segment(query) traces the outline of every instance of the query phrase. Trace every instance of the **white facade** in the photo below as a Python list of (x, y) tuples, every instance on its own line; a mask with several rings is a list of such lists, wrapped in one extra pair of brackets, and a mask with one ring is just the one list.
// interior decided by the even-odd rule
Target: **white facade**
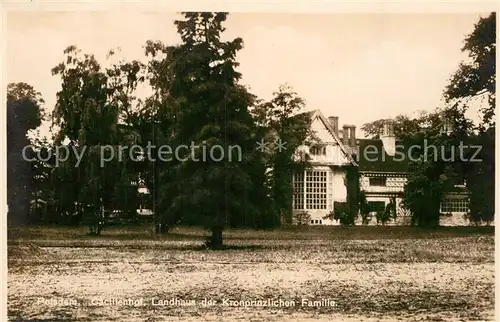
[(310, 219), (307, 224), (314, 225), (339, 225), (337, 220), (323, 218), (333, 211), (334, 201), (345, 202), (347, 195), (347, 190), (345, 184), (345, 178), (346, 174), (343, 167), (351, 164), (346, 148), (334, 131), (326, 118), (325, 119), (317, 110), (311, 117), (311, 125), (317, 140), (313, 146), (301, 146), (298, 150), (308, 154), (310, 158), (310, 162), (313, 167), (309, 170), (301, 173), (295, 173), (293, 179), (293, 210), (294, 214), (306, 212), (310, 215)]
[(382, 184), (370, 184), (370, 179), (376, 177), (363, 174), (360, 177), (360, 185), (361, 189), (367, 193), (403, 193), (405, 184), (406, 184), (407, 180), (405, 177), (397, 176), (399, 177), (385, 177), (385, 184), (381, 185)]
[[(402, 206), (402, 196), (407, 179), (400, 174), (392, 178), (390, 173), (382, 175), (381, 173), (377, 177), (364, 174), (360, 176), (360, 184), (361, 190), (365, 192), (367, 201), (372, 204), (380, 203), (384, 207), (388, 205), (392, 199), (396, 202), (396, 219), (389, 221), (386, 225), (409, 225), (411, 222), (411, 212)], [(467, 193), (447, 193), (441, 203), (440, 210), (441, 215), (440, 222), (440, 226), (466, 226), (472, 224), (467, 217), (469, 210), (469, 199)], [(375, 178), (384, 178), (384, 180), (372, 180), (374, 184), (370, 184), (370, 179)], [(373, 213), (372, 216), (373, 218), (370, 223), (377, 224)]]
[(307, 212), (311, 216), (309, 224), (316, 225), (336, 225), (339, 223), (335, 220), (327, 219), (323, 218), (328, 215), (333, 209), (334, 201), (342, 202), (346, 202), (347, 192), (344, 184), (345, 176), (345, 172), (337, 168), (326, 166), (315, 166), (312, 170), (301, 172), (303, 173), (295, 173), (293, 183), (294, 187), (293, 200), (293, 209), (295, 213)]

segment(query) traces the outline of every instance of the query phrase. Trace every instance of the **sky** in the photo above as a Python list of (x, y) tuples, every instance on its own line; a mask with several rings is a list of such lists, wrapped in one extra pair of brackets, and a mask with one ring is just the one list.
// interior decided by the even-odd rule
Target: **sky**
[[(357, 128), (357, 136), (362, 136), (360, 128), (364, 123), (401, 114), (411, 115), (417, 111), (430, 111), (443, 104), (442, 94), (448, 80), (466, 56), (461, 50), (465, 36), (471, 32), (482, 13), (414, 14), (403, 13), (355, 14), (338, 13), (316, 14), (276, 13), (232, 13), (227, 18), (225, 38), (242, 37), (245, 47), (238, 53), (239, 71), (243, 74), (242, 83), (248, 85), (253, 93), (268, 100), (281, 84), (288, 83), (306, 102), (306, 110), (320, 109), (325, 116), (339, 116), (339, 124), (354, 124)], [(47, 111), (53, 110), (61, 80), (51, 74), (51, 69), (63, 60), (63, 49), (70, 45), (75, 45), (87, 53), (94, 54), (103, 64), (109, 49), (120, 47), (120, 58), (144, 60), (144, 45), (147, 40), (159, 40), (169, 45), (180, 42), (173, 21), (181, 16), (171, 12), (138, 12), (113, 10), (94, 12), (9, 12), (7, 16), (7, 82), (26, 82), (42, 93)], [(43, 126), (42, 133), (47, 134), (48, 126)]]

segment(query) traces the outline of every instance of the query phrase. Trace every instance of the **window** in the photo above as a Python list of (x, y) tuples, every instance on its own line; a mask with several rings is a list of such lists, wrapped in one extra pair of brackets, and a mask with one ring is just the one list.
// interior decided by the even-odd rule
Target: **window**
[(328, 184), (327, 189), (328, 193), (327, 200), (328, 206), (328, 210), (333, 210), (333, 183), (334, 173), (330, 173), (330, 175), (328, 175)]
[(305, 186), (306, 188), (306, 198), (305, 203), (306, 209), (327, 209), (327, 171), (307, 171), (306, 174)]
[(369, 182), (370, 186), (386, 186), (386, 177), (371, 177), (370, 179), (369, 177)]
[(457, 197), (445, 197), (445, 198), (441, 203), (440, 213), (463, 212), (468, 212), (469, 210), (469, 199), (467, 198), (461, 197), (463, 198)]
[(293, 177), (293, 210), (301, 210), (308, 209), (306, 210), (327, 209), (327, 171), (309, 171), (305, 173), (305, 179), (304, 176), (304, 172), (295, 173)]
[(322, 224), (322, 220), (319, 220), (319, 224)]
[(368, 201), (369, 209), (372, 213), (373, 212), (385, 211), (385, 202), (383, 201), (370, 201), (369, 203)]
[(298, 172), (294, 174), (293, 181), (293, 209), (298, 210), (303, 210), (304, 208), (304, 173), (302, 172)]
[(310, 149), (310, 153), (313, 155), (326, 155), (326, 146), (325, 146), (315, 145), (317, 146), (312, 146)]

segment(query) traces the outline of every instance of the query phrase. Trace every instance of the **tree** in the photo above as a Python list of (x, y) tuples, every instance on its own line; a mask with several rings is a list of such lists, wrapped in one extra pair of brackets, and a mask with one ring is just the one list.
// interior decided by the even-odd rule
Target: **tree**
[(483, 122), (482, 127), (494, 127), (495, 103), (496, 65), (496, 13), (492, 12), (489, 16), (481, 18), (475, 25), (474, 31), (465, 38), (464, 45), (461, 51), (469, 53), (470, 61), (461, 63), (455, 74), (451, 77), (449, 85), (445, 88), (445, 97), (448, 103), (454, 103), (460, 105), (468, 105), (472, 100), (483, 96), (487, 97), (488, 105), (482, 108)]
[(370, 212), (371, 212), (370, 205), (367, 200), (366, 194), (364, 191), (360, 191), (359, 196), (360, 196), (359, 201), (359, 210), (363, 225), (368, 225), (371, 219)]
[[(451, 144), (447, 139), (444, 129), (445, 124), (444, 120), (452, 117), (446, 114), (441, 108), (430, 113), (422, 112), (416, 117), (412, 118), (402, 115), (397, 116), (393, 119), (384, 119), (365, 124), (362, 128), (368, 136), (379, 139), (379, 132), (385, 122), (392, 122), (395, 137), (404, 147), (418, 146), (422, 148), (414, 150), (411, 156), (406, 156), (413, 160), (410, 164), (403, 199), (404, 206), (412, 212), (412, 224), (420, 226), (437, 226), (439, 222), (439, 209), (445, 183), (440, 181), (445, 177), (440, 177), (443, 173), (445, 166), (441, 157), (441, 151), (423, 151), (423, 147), (433, 145), (439, 147)], [(392, 217), (391, 209), (380, 210), (376, 215), (378, 221), (384, 223)]]
[(470, 162), (465, 170), (465, 178), (470, 194), (470, 219), (477, 224), (483, 222), (489, 224), (494, 220), (495, 208), (495, 155), (495, 128), (490, 128), (485, 131), (481, 131), (476, 135), (472, 136), (469, 141), (471, 145), (482, 148), (478, 154), (474, 156), (474, 160), (470, 159), (475, 151), (470, 151), (467, 156), (471, 161), (478, 160), (475, 162)]
[(414, 132), (406, 133), (402, 140), (405, 146), (417, 146), (421, 148), (413, 151), (411, 155), (408, 156), (411, 160), (406, 184), (404, 188), (403, 205), (412, 212), (412, 224), (423, 227), (434, 227), (439, 225), (439, 212), (440, 204), (444, 191), (441, 175), (443, 171), (443, 165), (440, 151), (432, 149), (428, 151), (424, 151), (423, 147), (427, 144), (439, 147), (442, 146), (444, 134), (442, 130), (442, 124), (439, 112), (422, 116), (416, 121), (419, 123), (418, 130)]
[[(288, 85), (281, 85), (277, 92), (273, 93), (274, 97), (268, 102), (260, 102), (252, 111), (255, 121), (264, 131), (259, 139), (267, 143), (264, 160), (266, 171), (265, 185), (269, 190), (272, 201), (275, 219), (270, 223), (272, 227), (279, 224), (282, 216), (290, 224), (292, 220), (292, 176), (295, 171), (303, 172), (308, 166), (307, 160), (293, 158), (299, 146), (316, 140), (315, 135), (311, 131), (309, 113), (301, 113), (305, 105), (304, 100)], [(277, 146), (282, 142), (284, 146)]]
[(354, 225), (355, 221), (359, 214), (360, 198), (360, 190), (359, 175), (358, 168), (351, 165), (346, 167), (346, 172), (345, 183), (347, 196), (346, 200), (348, 209), (348, 219), (346, 224), (350, 225)]
[(440, 215), (439, 210), (440, 205), (443, 195), (443, 178), (440, 176), (436, 177), (439, 172), (427, 163), (423, 162), (414, 164), (409, 176), (407, 184), (405, 185), (403, 202), (406, 208), (410, 210), (412, 214), (412, 225), (423, 227), (437, 227), (439, 224), (439, 219)]
[(7, 104), (10, 105), (25, 99), (32, 103), (33, 105), (28, 105), (20, 106), (20, 109), (15, 111), (15, 113), (11, 116), (15, 116), (18, 123), (23, 125), (28, 130), (37, 128), (45, 118), (44, 101), (40, 92), (36, 91), (31, 85), (23, 82), (11, 83), (7, 85)]
[(193, 146), (193, 150), (184, 152), (178, 156), (180, 160), (172, 163), (167, 173), (170, 180), (165, 182), (162, 175), (162, 190), (172, 195), (160, 197), (162, 205), (185, 220), (190, 221), (195, 220), (212, 232), (211, 237), (207, 244), (211, 248), (217, 249), (223, 247), (223, 230), (235, 217), (252, 218), (259, 208), (252, 201), (251, 195), (255, 188), (251, 177), (250, 156), (255, 147), (252, 135), (253, 121), (248, 109), (253, 103), (255, 97), (237, 82), (241, 76), (237, 71), (236, 52), (242, 48), (242, 38), (237, 38), (231, 41), (221, 41), (221, 35), (224, 30), (222, 26), (227, 17), (227, 13), (184, 13), (185, 20), (175, 22), (182, 41), (180, 45), (167, 48), (168, 68), (171, 74), (166, 75), (172, 83), (164, 92), (171, 104), (167, 115), (172, 121), (172, 140), (174, 150), (181, 145)]
[[(411, 151), (412, 155), (406, 156), (411, 160), (404, 192), (403, 203), (412, 213), (412, 224), (420, 226), (437, 226), (439, 222), (441, 200), (446, 192), (451, 190), (454, 186), (465, 179), (463, 171), (472, 165), (459, 159), (460, 145), (465, 143), (466, 147), (470, 143), (469, 138), (472, 126), (471, 121), (464, 116), (463, 110), (446, 108), (441, 108), (429, 113), (421, 112), (416, 118), (409, 118), (401, 115), (393, 119), (378, 120), (364, 125), (365, 132), (373, 138), (377, 138), (375, 130), (378, 126), (382, 127), (385, 122), (392, 122), (397, 140), (410, 152), (409, 146), (420, 147)], [(382, 211), (378, 213), (379, 218), (386, 217), (387, 211)], [(475, 151), (469, 150), (465, 154), (470, 153)], [(431, 148), (425, 151), (426, 146)]]
[(391, 119), (380, 119), (372, 122), (366, 123), (362, 125), (361, 129), (365, 134), (368, 137), (372, 139), (379, 139), (380, 137), (381, 130), (386, 122), (390, 122), (393, 126), (394, 135), (398, 140), (402, 138), (409, 133), (413, 133), (419, 129), (419, 125), (418, 121), (423, 118), (427, 115), (425, 112), (421, 112), (419, 118), (411, 118), (405, 115), (398, 115)]
[[(49, 212), (49, 205), (54, 203), (56, 197), (52, 194), (51, 183), (51, 177), (54, 166), (54, 155), (52, 150), (52, 146), (48, 138), (40, 135), (39, 130), (31, 143), (32, 147), (31, 153), (33, 156), (31, 163), (31, 167), (33, 174), (31, 178), (32, 192), (32, 198), (30, 206), (30, 223), (43, 223), (52, 216), (57, 214)], [(41, 158), (36, 157), (35, 151), (40, 157)]]
[[(128, 203), (121, 203), (115, 194), (123, 189), (117, 189), (117, 185), (122, 185), (130, 179), (127, 169), (126, 155), (118, 155), (118, 145), (135, 141), (129, 137), (134, 134), (130, 127), (120, 126), (125, 122), (131, 122), (133, 115), (131, 111), (134, 98), (131, 94), (137, 85), (142, 79), (139, 73), (143, 65), (135, 61), (130, 63), (122, 62), (107, 69), (102, 68), (93, 55), (83, 54), (73, 45), (65, 50), (66, 59), (52, 70), (54, 75), (59, 75), (62, 80), (61, 89), (57, 94), (57, 101), (53, 115), (53, 123), (60, 128), (55, 137), (55, 144), (61, 144), (65, 139), (69, 140), (68, 147), (77, 151), (84, 157), (78, 161), (74, 154), (54, 173), (54, 178), (59, 178), (57, 188), (61, 195), (57, 209), (62, 213), (70, 214), (82, 212), (92, 234), (100, 234), (103, 227), (103, 214), (105, 209), (115, 209)], [(108, 161), (110, 154), (114, 155), (109, 162), (103, 162), (105, 157)]]
[[(31, 158), (34, 152), (30, 149), (22, 150), (31, 144), (27, 136), (28, 132), (35, 129), (40, 125), (44, 115), (43, 104), (44, 103), (40, 93), (35, 90), (31, 85), (24, 83), (12, 83), (8, 84), (7, 97), (7, 180), (8, 191), (7, 195), (9, 210), (8, 219), (9, 225), (28, 224), (29, 206), (33, 189), (32, 181), (34, 174), (32, 164), (26, 160)], [(26, 152), (23, 157), (23, 151)]]
[[(177, 81), (176, 74), (182, 72), (178, 64), (180, 52), (179, 46), (167, 46), (158, 41), (148, 41), (145, 46), (145, 53), (149, 60), (146, 67), (147, 72), (146, 78), (153, 91), (152, 95), (147, 98), (143, 107), (137, 116), (135, 123), (143, 142), (153, 142), (157, 145), (166, 144), (173, 148), (184, 143), (181, 137), (176, 135), (175, 126), (177, 121), (176, 116), (182, 100), (178, 98), (179, 94), (173, 86), (174, 80)], [(195, 219), (191, 223), (183, 214), (183, 207), (175, 203), (176, 198), (181, 194), (183, 181), (179, 179), (181, 161), (173, 157), (167, 162), (154, 162), (140, 169), (140, 174), (146, 178), (146, 185), (152, 188), (153, 200), (155, 211), (155, 233), (167, 233), (170, 228), (182, 220), (186, 224), (196, 224)]]
[(482, 122), (468, 133), (468, 137), (461, 137), (469, 143), (481, 147), (481, 151), (475, 158), (481, 162), (469, 162), (463, 169), (467, 182), (467, 186), (470, 191), (470, 203), (471, 219), (476, 222), (491, 222), (494, 216), (495, 188), (495, 108), (496, 94), (495, 90), (496, 78), (496, 12), (484, 17), (480, 18), (473, 31), (465, 39), (462, 51), (469, 54), (469, 61), (461, 63), (456, 73), (452, 76), (448, 85), (445, 90), (445, 98), (450, 106), (450, 110), (458, 114), (463, 114), (475, 102), (479, 99), (487, 98), (487, 104), (481, 108)]
[[(412, 224), (424, 227), (434, 227), (439, 225), (440, 211), (440, 204), (445, 193), (450, 191), (463, 177), (461, 171), (464, 164), (459, 155), (460, 145), (464, 143), (462, 139), (470, 129), (470, 122), (460, 113), (456, 113), (451, 110), (445, 109), (419, 118), (419, 130), (414, 133), (410, 133), (404, 137), (402, 141), (406, 147), (415, 146), (420, 147), (407, 156), (411, 159), (409, 170), (408, 180), (404, 189), (403, 205), (412, 212)], [(451, 131), (445, 130), (449, 124)]]

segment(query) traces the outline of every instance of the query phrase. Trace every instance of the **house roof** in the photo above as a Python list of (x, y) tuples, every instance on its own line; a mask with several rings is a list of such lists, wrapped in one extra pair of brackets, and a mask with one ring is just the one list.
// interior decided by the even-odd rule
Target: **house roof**
[(315, 110), (303, 113), (298, 114), (298, 115), (302, 115), (306, 114), (310, 117), (311, 123), (311, 125), (315, 118), (319, 118), (322, 122), (328, 131), (339, 146), (342, 151), (352, 165), (357, 166), (357, 163), (355, 159), (354, 159), (349, 151), (340, 138), (335, 132), (331, 124), (326, 117), (322, 114), (320, 110), (318, 109), (319, 110)]
[(404, 173), (409, 170), (410, 162), (405, 148), (400, 141), (396, 141), (396, 153), (394, 156), (390, 156), (386, 153), (381, 139), (358, 139), (357, 142), (358, 147), (356, 159), (357, 159), (359, 167), (359, 171), (364, 172), (375, 172), (398, 173)]

